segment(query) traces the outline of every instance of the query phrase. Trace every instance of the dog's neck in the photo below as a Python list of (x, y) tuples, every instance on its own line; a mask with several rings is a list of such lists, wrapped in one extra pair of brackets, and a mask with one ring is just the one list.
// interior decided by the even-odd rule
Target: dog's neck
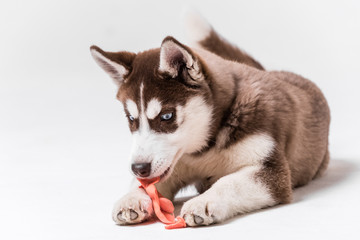
[(209, 80), (210, 89), (212, 94), (213, 118), (211, 133), (206, 147), (195, 153), (196, 155), (204, 153), (216, 145), (216, 140), (220, 131), (224, 126), (230, 116), (231, 110), (238, 94), (240, 89), (241, 82), (245, 80), (248, 81), (252, 73), (261, 71), (243, 64), (227, 60), (226, 60), (204, 49), (195, 49), (196, 52), (205, 64), (205, 70), (207, 73)]

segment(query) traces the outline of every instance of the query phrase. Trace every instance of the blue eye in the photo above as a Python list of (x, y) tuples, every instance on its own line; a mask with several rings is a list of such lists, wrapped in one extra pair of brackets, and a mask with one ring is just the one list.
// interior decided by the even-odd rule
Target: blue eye
[(135, 119), (133, 116), (129, 115), (128, 116), (128, 117), (130, 121), (134, 121)]
[(162, 115), (160, 116), (162, 117), (160, 117), (162, 121), (166, 121), (171, 119), (173, 117), (173, 113), (167, 113)]

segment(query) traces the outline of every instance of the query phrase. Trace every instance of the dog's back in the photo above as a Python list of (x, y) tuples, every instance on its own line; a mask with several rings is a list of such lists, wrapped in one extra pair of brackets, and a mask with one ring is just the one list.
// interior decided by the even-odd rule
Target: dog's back
[(189, 12), (185, 19), (185, 30), (189, 40), (195, 47), (198, 46), (215, 54), (227, 60), (234, 61), (245, 64), (252, 67), (256, 68), (260, 70), (264, 70), (264, 67), (257, 61), (245, 52), (222, 37), (207, 23), (207, 21), (197, 14), (192, 12)]
[[(330, 117), (330, 111), (326, 100), (319, 88), (312, 82), (298, 75), (288, 72), (270, 71), (262, 85), (269, 90), (273, 88), (274, 92), (278, 92), (278, 97), (284, 104), (274, 108), (274, 114), (280, 112), (290, 114), (289, 118), (297, 120), (289, 124), (285, 122), (273, 130), (278, 131), (275, 135), (279, 135), (280, 145), (282, 147), (288, 161), (291, 174), (291, 183), (292, 187), (296, 187), (304, 185), (314, 178), (321, 176), (326, 169), (329, 161), (328, 140)], [(222, 37), (201, 17), (197, 16), (188, 16), (187, 23), (188, 36), (196, 36), (189, 39), (195, 47), (199, 47), (215, 54), (226, 60), (234, 61), (261, 70), (265, 71), (264, 67), (256, 60), (240, 49)], [(194, 34), (194, 32), (206, 32), (205, 37), (204, 35)], [(240, 89), (238, 94), (249, 94)], [(282, 121), (279, 118), (277, 125)], [(282, 132), (287, 133), (282, 136)], [(193, 23), (197, 20), (197, 24)]]
[[(290, 122), (288, 126), (282, 126), (282, 128), (288, 128), (288, 135), (284, 136), (283, 143), (284, 151), (289, 162), (291, 172), (292, 186), (295, 187), (304, 185), (314, 178), (322, 175), (328, 164), (329, 160), (328, 141), (330, 118), (330, 111), (326, 100), (324, 96), (317, 86), (312, 82), (296, 74), (287, 72), (271, 72), (271, 74), (282, 82), (278, 89), (283, 89), (282, 93), (283, 97), (294, 103), (288, 108), (295, 116), (296, 121)], [(284, 104), (281, 108), (286, 108), (285, 99)]]

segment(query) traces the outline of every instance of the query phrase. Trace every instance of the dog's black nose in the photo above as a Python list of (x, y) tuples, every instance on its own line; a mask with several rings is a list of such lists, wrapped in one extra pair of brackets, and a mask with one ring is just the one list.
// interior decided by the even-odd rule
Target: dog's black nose
[(150, 175), (151, 169), (151, 163), (133, 163), (131, 167), (133, 172), (136, 176), (143, 177), (148, 177)]

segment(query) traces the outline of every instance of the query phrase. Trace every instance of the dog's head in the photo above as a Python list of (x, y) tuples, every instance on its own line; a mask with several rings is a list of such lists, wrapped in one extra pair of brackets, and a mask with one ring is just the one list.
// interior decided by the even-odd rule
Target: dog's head
[(163, 40), (161, 47), (136, 54), (128, 52), (106, 52), (95, 46), (91, 46), (91, 53), (98, 64), (109, 74), (119, 87), (117, 97), (122, 102), (129, 124), (129, 128), (133, 135), (133, 143), (131, 159), (132, 163), (132, 170), (137, 177), (144, 178), (152, 178), (160, 176), (163, 180), (172, 172), (176, 163), (183, 154), (197, 153), (207, 146), (211, 133), (213, 110), (212, 94), (209, 74), (207, 74), (206, 67), (200, 58), (189, 48), (170, 36)]

